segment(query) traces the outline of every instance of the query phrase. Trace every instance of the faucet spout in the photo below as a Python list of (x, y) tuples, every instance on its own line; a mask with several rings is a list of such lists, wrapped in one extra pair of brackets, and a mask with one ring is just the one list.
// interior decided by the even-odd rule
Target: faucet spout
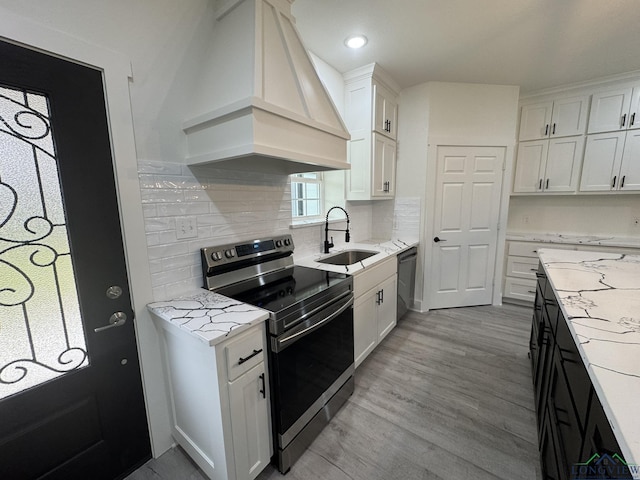
[[(331, 237), (331, 241), (329, 241), (329, 231), (345, 231), (345, 242), (350, 242), (349, 222), (350, 222), (348, 213), (343, 207), (335, 206), (330, 208), (327, 212), (325, 222), (325, 232), (324, 249), (324, 253), (330, 253), (330, 248), (334, 247), (333, 241), (333, 237)], [(333, 209), (338, 209), (343, 211), (346, 217), (346, 229), (329, 229), (329, 214)]]

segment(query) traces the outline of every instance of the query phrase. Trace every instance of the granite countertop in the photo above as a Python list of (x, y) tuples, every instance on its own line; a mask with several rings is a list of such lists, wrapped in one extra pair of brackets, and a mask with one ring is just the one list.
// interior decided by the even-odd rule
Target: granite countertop
[(169, 301), (151, 303), (147, 305), (148, 310), (156, 317), (190, 333), (200, 340), (212, 346), (225, 340), (236, 334), (264, 321), (269, 317), (269, 312), (254, 306), (243, 303), (204, 289), (200, 289), (194, 292)]
[(560, 234), (550, 234), (531, 232), (507, 232), (506, 239), (512, 241), (527, 241), (545, 243), (556, 243), (577, 244), (631, 248), (640, 248), (640, 236), (636, 237), (621, 237), (601, 235)]
[(557, 297), (581, 356), (626, 460), (630, 464), (640, 464), (640, 275), (640, 255), (629, 255), (595, 252), (545, 249), (539, 250), (539, 255), (553, 289)]
[[(391, 256), (395, 256), (419, 244), (419, 239), (407, 237), (402, 239), (382, 240), (373, 239), (350, 244), (340, 247), (333, 248), (329, 254), (319, 253), (299, 259), (294, 262), (298, 265), (339, 273), (344, 273), (355, 274)], [(320, 260), (341, 252), (349, 250), (360, 250), (376, 252), (376, 254), (355, 264), (347, 266), (341, 265), (334, 265), (317, 262)]]

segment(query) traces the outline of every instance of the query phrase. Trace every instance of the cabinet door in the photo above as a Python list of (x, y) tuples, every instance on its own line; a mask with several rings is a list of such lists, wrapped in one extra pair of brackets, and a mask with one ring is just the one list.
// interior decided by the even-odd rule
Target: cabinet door
[(542, 183), (543, 165), (547, 157), (549, 143), (546, 139), (541, 141), (521, 142), (518, 147), (517, 161), (516, 166), (513, 191), (516, 193), (534, 193), (542, 190)]
[(586, 144), (580, 186), (580, 191), (611, 191), (617, 183), (620, 166), (622, 160), (625, 132), (618, 132), (616, 133), (606, 133), (588, 136)]
[(626, 129), (630, 120), (629, 114), (632, 92), (632, 88), (628, 88), (593, 94), (592, 99), (589, 120), (588, 133), (612, 132)]
[(373, 120), (374, 124), (374, 130), (393, 139), (396, 139), (397, 125), (397, 103), (394, 96), (390, 91), (375, 82), (373, 85), (374, 97), (374, 116)]
[(570, 137), (550, 140), (545, 168), (545, 173), (543, 181), (543, 189), (547, 192), (575, 192), (578, 185), (580, 160), (584, 149), (584, 136)]
[(558, 137), (580, 135), (585, 133), (588, 111), (589, 96), (581, 96), (579, 97), (573, 97), (554, 101), (551, 121), (550, 132), (550, 137)]
[(526, 141), (547, 138), (549, 135), (553, 103), (550, 101), (536, 104), (522, 106), (521, 111), (519, 137), (519, 141)]
[(640, 129), (640, 87), (635, 87), (632, 92), (631, 103), (629, 114), (630, 115), (628, 125), (628, 129)]
[(617, 188), (624, 191), (640, 191), (640, 130), (632, 130), (627, 132), (625, 142), (624, 149)]
[(355, 302), (354, 307), (354, 351), (355, 367), (357, 368), (371, 352), (377, 344), (378, 329), (377, 324), (377, 317), (376, 290), (372, 290), (371, 292), (366, 294)]
[(270, 409), (268, 399), (268, 382), (263, 362), (229, 384), (229, 396), (234, 457), (236, 470), (236, 479), (253, 479), (263, 470), (270, 461), (271, 449)]
[(397, 322), (397, 276), (394, 275), (381, 284), (379, 288), (377, 311), (377, 328), (378, 342), (385, 338), (388, 333), (394, 328)]
[(372, 197), (383, 197), (390, 198), (394, 197), (395, 183), (396, 149), (396, 142), (376, 133), (374, 135), (373, 157), (372, 174)]

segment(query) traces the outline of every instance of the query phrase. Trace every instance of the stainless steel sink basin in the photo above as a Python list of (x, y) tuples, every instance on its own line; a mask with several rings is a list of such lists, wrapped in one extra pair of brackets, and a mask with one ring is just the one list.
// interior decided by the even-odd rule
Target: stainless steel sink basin
[(370, 257), (377, 254), (378, 252), (373, 251), (357, 250), (348, 250), (341, 252), (320, 260), (317, 260), (317, 262), (326, 264), (337, 265), (351, 265), (361, 261)]

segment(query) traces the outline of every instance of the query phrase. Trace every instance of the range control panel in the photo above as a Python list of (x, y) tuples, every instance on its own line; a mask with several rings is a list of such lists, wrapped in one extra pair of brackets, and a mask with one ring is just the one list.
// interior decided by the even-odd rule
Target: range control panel
[(257, 259), (262, 256), (273, 254), (289, 254), (293, 252), (294, 246), (291, 235), (285, 235), (268, 239), (260, 239), (237, 244), (231, 244), (202, 248), (201, 251), (202, 260), (207, 272), (210, 272), (212, 268), (225, 265), (231, 266), (233, 263), (248, 260)]

